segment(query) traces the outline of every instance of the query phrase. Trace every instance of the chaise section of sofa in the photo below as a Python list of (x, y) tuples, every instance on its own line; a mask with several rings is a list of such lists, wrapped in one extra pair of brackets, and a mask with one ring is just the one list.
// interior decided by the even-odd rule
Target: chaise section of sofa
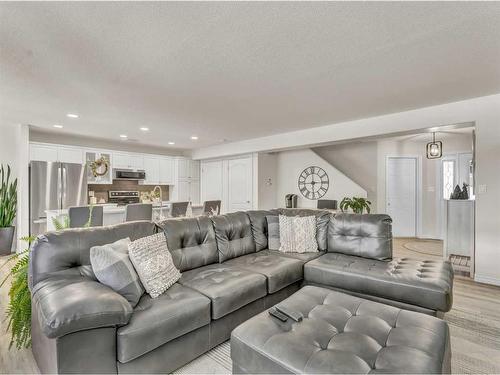
[(434, 315), (450, 310), (452, 302), (453, 271), (450, 262), (436, 260), (422, 261), (410, 259), (392, 259), (392, 219), (387, 215), (371, 215), (340, 214), (331, 216), (328, 229), (328, 253), (307, 263), (304, 269), (305, 284), (322, 286), (403, 308)]

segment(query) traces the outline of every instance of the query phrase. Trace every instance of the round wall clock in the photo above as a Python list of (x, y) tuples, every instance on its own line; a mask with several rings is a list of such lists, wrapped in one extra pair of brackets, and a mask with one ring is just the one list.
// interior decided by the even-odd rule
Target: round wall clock
[(329, 178), (326, 172), (322, 168), (315, 166), (310, 166), (312, 167), (305, 168), (299, 176), (298, 181), (298, 187), (302, 195), (307, 199), (316, 200), (324, 196), (328, 190), (329, 186)]

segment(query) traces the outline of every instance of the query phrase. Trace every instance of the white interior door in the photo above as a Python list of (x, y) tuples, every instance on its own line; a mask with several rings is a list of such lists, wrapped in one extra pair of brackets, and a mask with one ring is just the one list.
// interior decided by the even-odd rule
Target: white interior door
[(248, 210), (252, 209), (253, 189), (252, 191), (253, 183), (252, 157), (247, 157), (249, 158), (233, 159), (228, 161), (228, 211), (231, 212), (242, 210)]
[(410, 157), (390, 157), (387, 159), (386, 172), (387, 181), (386, 186), (386, 212), (393, 219), (392, 229), (394, 237), (416, 237), (416, 232), (417, 222), (416, 218), (417, 208), (417, 159)]
[(223, 161), (210, 161), (208, 162), (203, 162), (201, 168), (201, 182), (202, 188), (201, 197), (202, 201), (213, 200), (223, 200)]

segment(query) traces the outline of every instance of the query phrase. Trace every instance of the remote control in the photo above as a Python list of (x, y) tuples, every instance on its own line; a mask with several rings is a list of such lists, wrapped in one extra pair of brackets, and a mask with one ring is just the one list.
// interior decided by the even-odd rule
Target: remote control
[(283, 322), (285, 322), (288, 320), (287, 316), (276, 310), (276, 308), (273, 308), (269, 310), (269, 314)]
[(289, 309), (284, 306), (280, 305), (276, 305), (275, 307), (277, 311), (283, 314), (288, 317), (297, 322), (301, 322), (303, 320), (303, 316), (300, 312)]

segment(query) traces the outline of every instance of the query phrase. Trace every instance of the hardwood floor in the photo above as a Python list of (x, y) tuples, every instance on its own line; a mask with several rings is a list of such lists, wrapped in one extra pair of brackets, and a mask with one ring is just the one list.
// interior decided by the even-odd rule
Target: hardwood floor
[[(456, 276), (454, 286), (454, 296), (453, 309), (445, 315), (445, 320), (450, 324), (452, 349), (452, 372), (457, 373), (500, 373), (500, 287), (491, 286), (477, 283), (466, 277)], [(9, 350), (10, 333), (6, 333), (6, 322), (2, 317), (0, 324), (0, 373), (37, 373), (38, 370), (30, 350), (28, 349), (18, 351), (14, 348)], [(409, 257), (421, 259), (432, 259), (433, 255), (421, 254), (410, 251), (403, 246), (407, 239), (394, 239), (394, 257)], [(197, 366), (187, 365), (186, 372), (206, 372), (213, 368), (215, 373), (222, 371), (225, 367), (219, 366), (206, 367), (206, 364), (215, 356), (207, 354), (198, 359), (200, 371), (196, 371)], [(0, 315), (4, 316), (8, 299), (7, 295), (9, 282), (0, 291)], [(8, 269), (5, 267), (0, 270), (0, 281), (4, 278)], [(0, 257), (0, 265), (5, 262), (6, 257)], [(229, 358), (225, 358), (226, 363)]]

